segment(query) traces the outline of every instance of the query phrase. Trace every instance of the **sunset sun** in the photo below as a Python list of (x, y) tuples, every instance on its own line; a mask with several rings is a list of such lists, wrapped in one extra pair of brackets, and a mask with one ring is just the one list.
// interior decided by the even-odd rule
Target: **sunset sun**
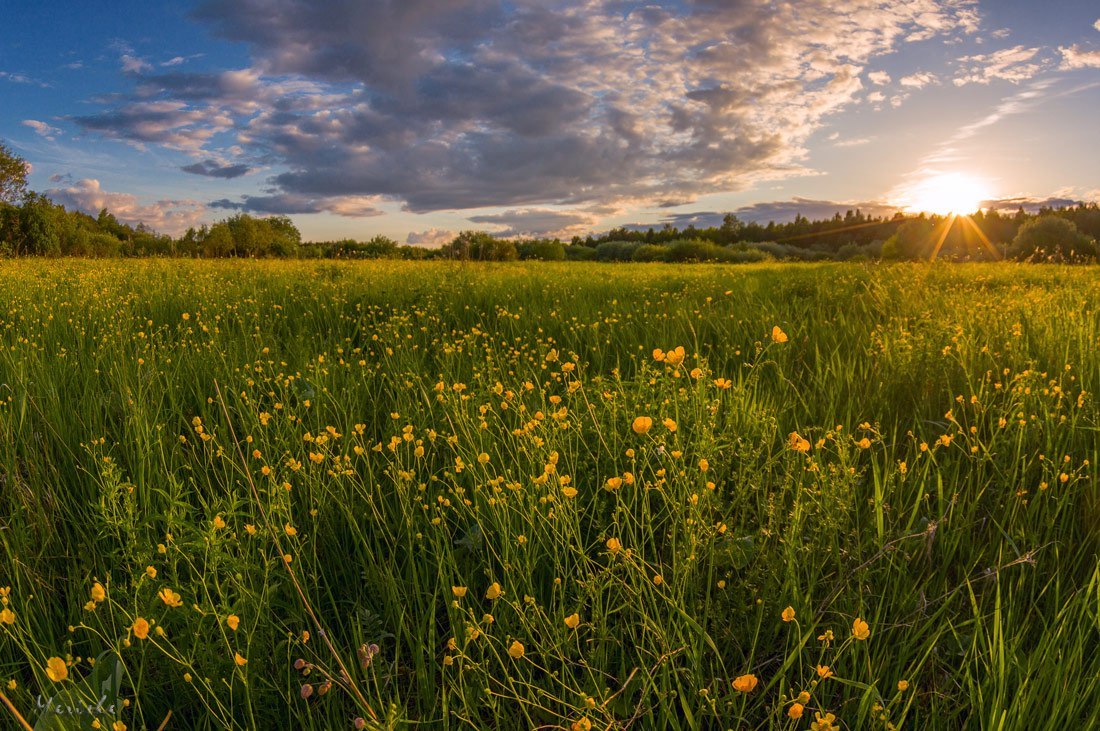
[(931, 176), (912, 186), (899, 198), (898, 203), (908, 210), (915, 213), (922, 212), (941, 215), (955, 214), (964, 215), (975, 213), (989, 197), (990, 191), (984, 180), (971, 175), (960, 173), (945, 173)]

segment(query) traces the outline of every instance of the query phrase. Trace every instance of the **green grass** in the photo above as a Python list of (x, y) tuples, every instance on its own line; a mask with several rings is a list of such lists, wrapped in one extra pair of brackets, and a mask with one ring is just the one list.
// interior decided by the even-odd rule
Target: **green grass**
[[(169, 729), (349, 728), (360, 717), (368, 728), (809, 728), (816, 714), (834, 714), (836, 728), (1056, 729), (1100, 726), (1100, 577), (1096, 554), (1100, 297), (1096, 269), (1013, 265), (937, 266), (778, 265), (661, 267), (523, 264), (0, 261), (0, 587), (10, 587), (0, 625), (0, 690), (34, 723), (34, 699), (77, 686), (100, 653), (121, 657), (128, 728), (156, 728), (171, 710)], [(68, 679), (57, 684), (45, 674), (50, 656), (69, 661)], [(653, 357), (678, 346), (687, 354), (679, 366)], [(799, 721), (787, 714), (801, 692), (811, 695)], [(153, 622), (146, 640), (132, 635), (137, 616)], [(731, 684), (748, 673), (759, 681), (747, 694)], [(857, 617), (871, 628), (865, 641), (851, 636)], [(631, 429), (638, 415), (654, 420), (645, 435)], [(169, 607), (157, 593), (178, 592), (183, 606)], [(379, 648), (365, 668), (360, 647)]]

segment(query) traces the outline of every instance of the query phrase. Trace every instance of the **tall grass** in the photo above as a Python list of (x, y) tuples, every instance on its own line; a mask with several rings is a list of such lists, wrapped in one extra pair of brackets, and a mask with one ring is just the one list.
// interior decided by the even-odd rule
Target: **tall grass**
[[(34, 723), (36, 699), (76, 689), (93, 671), (87, 658), (122, 662), (124, 706), (114, 714), (129, 728), (155, 728), (171, 710), (170, 728), (810, 728), (1056, 729), (1100, 726), (1100, 584), (1096, 556), (1100, 299), (1095, 269), (1007, 265), (953, 266), (756, 265), (667, 268), (557, 264), (94, 262), (3, 262), (0, 282), (0, 587), (8, 587), (0, 623), (0, 691)], [(64, 660), (64, 681), (46, 673), (49, 658)]]

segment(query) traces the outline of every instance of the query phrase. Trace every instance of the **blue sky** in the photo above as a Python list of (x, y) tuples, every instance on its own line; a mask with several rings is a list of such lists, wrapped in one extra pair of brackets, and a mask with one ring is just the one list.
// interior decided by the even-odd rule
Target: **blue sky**
[(855, 205), (876, 213), (920, 208), (952, 181), (964, 181), (956, 195), (1003, 206), (1100, 199), (1096, 121), (1100, 106), (1100, 6), (1093, 0), (1039, 3), (1016, 0), (803, 0), (792, 2), (693, 0), (659, 4), (613, 0), (406, 0), (400, 3), (341, 0), (181, 0), (155, 3), (6, 3), (0, 34), (0, 137), (32, 164), (31, 186), (66, 205), (92, 211), (108, 206), (121, 218), (172, 233), (239, 212), (290, 215), (310, 240), (382, 235), (429, 246), (471, 227), (512, 235), (570, 235), (619, 225), (712, 220), (726, 211), (759, 220), (826, 215)]

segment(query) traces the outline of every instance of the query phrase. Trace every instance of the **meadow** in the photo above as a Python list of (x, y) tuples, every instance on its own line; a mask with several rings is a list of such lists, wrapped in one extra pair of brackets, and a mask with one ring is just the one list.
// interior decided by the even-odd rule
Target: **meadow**
[[(0, 682), (3, 728), (55, 728), (174, 729), (903, 729), (1059, 729), (1100, 727), (1100, 572), (1097, 561), (1100, 357), (1100, 281), (1095, 267), (1009, 264), (791, 264), (666, 266), (521, 263), (0, 260)], [(39, 699), (98, 694), (112, 683), (121, 690), (116, 712), (51, 721)]]

